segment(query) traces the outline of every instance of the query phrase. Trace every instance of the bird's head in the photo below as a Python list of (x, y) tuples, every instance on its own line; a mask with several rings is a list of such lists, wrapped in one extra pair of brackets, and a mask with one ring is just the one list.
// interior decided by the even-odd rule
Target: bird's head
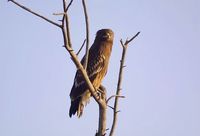
[(96, 35), (96, 39), (97, 39), (101, 41), (113, 42), (114, 34), (114, 32), (110, 29), (102, 29), (98, 31)]

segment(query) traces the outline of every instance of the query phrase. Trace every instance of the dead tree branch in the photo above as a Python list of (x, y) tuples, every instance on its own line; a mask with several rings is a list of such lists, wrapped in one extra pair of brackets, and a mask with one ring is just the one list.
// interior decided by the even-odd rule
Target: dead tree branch
[[(84, 11), (86, 27), (86, 51), (85, 55), (86, 59), (84, 66), (82, 65), (77, 56), (77, 55), (72, 48), (72, 47), (69, 22), (68, 14), (67, 13), (72, 4), (73, 0), (70, 1), (68, 5), (67, 4), (67, 0), (63, 0), (63, 13), (53, 14), (56, 15), (62, 15), (62, 24), (59, 24), (41, 15), (22, 5), (14, 0), (8, 0), (16, 5), (32, 14), (39, 17), (48, 22), (60, 28), (62, 31), (64, 43), (64, 46), (67, 51), (70, 55), (74, 63), (83, 76), (88, 86), (88, 88), (93, 97), (98, 104), (99, 106), (99, 124), (98, 131), (95, 136), (105, 136), (106, 128), (106, 118), (107, 102), (111, 99), (115, 97), (115, 103), (113, 109), (114, 113), (113, 114), (113, 121), (112, 128), (109, 136), (113, 136), (113, 134), (116, 124), (118, 109), (118, 98), (122, 98), (124, 96), (120, 96), (121, 84), (123, 68), (126, 66), (124, 66), (124, 62), (126, 51), (128, 45), (139, 33), (139, 32), (133, 37), (129, 40), (127, 40), (124, 44), (122, 40), (120, 41), (122, 45), (123, 49), (122, 57), (121, 59), (120, 70), (118, 79), (118, 83), (116, 95), (111, 96), (106, 102), (106, 94), (104, 94), (101, 96), (98, 95), (86, 72), (88, 59), (89, 51), (89, 23), (88, 19), (87, 8), (85, 2), (85, 0), (82, 0)], [(102, 88), (102, 91), (105, 92), (105, 88)], [(81, 46), (84, 46), (84, 42), (83, 45)]]
[(67, 16), (67, 11), (65, 10), (70, 8), (69, 7), (68, 5), (68, 8), (66, 8), (66, 2), (67, 1), (63, 0), (63, 9), (65, 13), (63, 16), (63, 20), (62, 23), (63, 21), (61, 28), (63, 33), (64, 45), (64, 46), (70, 55), (73, 61), (77, 68), (78, 69), (80, 70), (84, 77), (84, 79), (85, 79), (89, 89), (97, 102), (99, 102), (97, 96), (95, 92), (95, 89), (90, 81), (90, 80), (85, 69), (84, 69), (77, 56), (74, 52), (71, 46), (72, 44), (70, 38), (71, 40), (70, 36), (69, 25), (69, 20)]
[(52, 24), (60, 28), (61, 26), (61, 25), (49, 19), (48, 18), (41, 15), (35, 12), (28, 8), (13, 0), (8, 0), (8, 2), (11, 2), (23, 9), (30, 13), (36, 15), (34, 16), (38, 16), (38, 17), (43, 19)]
[(68, 10), (72, 4), (73, 2), (73, 0), (71, 0), (66, 9), (67, 12)]
[(53, 13), (53, 15), (57, 16), (64, 15), (66, 13)]
[[(67, 11), (69, 8), (71, 4), (68, 5), (68, 8), (66, 8), (66, 2), (67, 1), (63, 0), (63, 9), (65, 14), (63, 15), (62, 28), (61, 26), (64, 40), (64, 44), (66, 49), (69, 53), (73, 61), (77, 68), (78, 69), (80, 70), (88, 86), (90, 92), (97, 103), (98, 103), (99, 107), (99, 124), (97, 136), (103, 136), (105, 135), (106, 127), (106, 111), (107, 107), (106, 100), (103, 98), (99, 97), (89, 78), (86, 71), (88, 58), (89, 50), (89, 25), (87, 11), (86, 5), (84, 0), (82, 0), (83, 5), (84, 9), (85, 18), (86, 22), (86, 51), (85, 58), (86, 56), (84, 67), (83, 66), (78, 59), (77, 55), (74, 52), (71, 45), (70, 35), (69, 26), (69, 21)], [(72, 2), (71, 0), (70, 4)], [(63, 25), (65, 24), (66, 26)]]
[[(99, 106), (99, 122), (98, 133), (95, 134), (98, 136), (105, 136), (106, 132), (105, 134), (106, 128), (106, 111), (107, 109), (106, 96), (105, 97), (98, 99), (98, 101), (95, 99), (97, 102)], [(85, 60), (83, 66), (85, 69), (86, 71), (87, 69), (88, 60), (89, 54), (89, 21), (88, 16), (87, 9), (85, 1), (86, 0), (82, 0), (82, 3), (84, 11), (85, 18), (86, 34), (86, 45)], [(106, 92), (105, 90), (101, 90), (105, 93)], [(94, 98), (96, 97), (92, 94), (92, 95)], [(106, 88), (102, 88), (100, 89), (104, 89)], [(105, 95), (107, 94), (103, 94)]]
[[(25, 10), (35, 15), (60, 28), (61, 28), (63, 36), (64, 44), (65, 49), (67, 50), (70, 55), (72, 59), (72, 60), (76, 66), (81, 72), (88, 86), (88, 88), (96, 102), (98, 103), (99, 107), (99, 116), (100, 114), (99, 121), (99, 129), (97, 135), (98, 136), (103, 136), (105, 135), (106, 127), (106, 109), (107, 107), (105, 98), (101, 98), (96, 92), (95, 88), (94, 88), (92, 83), (91, 83), (86, 71), (86, 70), (80, 62), (77, 56), (73, 50), (72, 47), (71, 39), (70, 34), (69, 20), (67, 12), (72, 4), (73, 0), (71, 0), (68, 6), (66, 0), (63, 0), (63, 11), (62, 15), (63, 15), (62, 19), (62, 23), (61, 25), (35, 12), (24, 6), (13, 0), (7, 0), (15, 4)], [(86, 37), (87, 39), (86, 56), (88, 56), (89, 40), (89, 26), (86, 7), (84, 0), (83, 0), (83, 4), (86, 22)], [(57, 15), (56, 13), (55, 15)], [(59, 15), (61, 15), (60, 13)]]
[(127, 39), (124, 44), (121, 38), (120, 42), (123, 47), (124, 46), (128, 46), (128, 44), (136, 38), (140, 33), (139, 31), (137, 34), (133, 36), (130, 40)]
[(107, 105), (109, 101), (113, 98), (117, 97), (121, 98), (125, 98), (125, 96), (117, 95), (113, 95), (109, 97), (106, 101)]
[(83, 48), (85, 44), (86, 40), (86, 38), (83, 42), (83, 43), (78, 51), (76, 55), (78, 56), (81, 51)]
[(87, 68), (89, 54), (89, 21), (88, 16), (87, 9), (86, 5), (85, 0), (82, 0), (82, 3), (84, 11), (85, 19), (86, 33), (86, 48), (85, 57), (85, 61), (83, 65), (86, 70)]
[(66, 31), (66, 33), (65, 33), (67, 37), (68, 38), (63, 40), (66, 40), (69, 47), (72, 48), (72, 46), (70, 32), (69, 20), (68, 15), (67, 13), (69, 9), (72, 4), (73, 0), (71, 0), (69, 4), (68, 3), (68, 7), (66, 1), (67, 0), (63, 0), (63, 10), (64, 14), (62, 20), (62, 26), (61, 27), (62, 31)]
[(105, 131), (106, 133), (106, 116), (107, 110), (106, 95), (106, 91), (104, 87), (100, 87), (101, 89), (102, 95), (100, 96), (102, 101), (104, 102), (101, 104), (99, 104), (99, 117), (98, 132), (97, 131), (96, 136), (104, 136), (106, 135)]
[[(127, 49), (129, 43), (138, 36), (140, 32), (139, 32), (129, 40), (126, 40), (126, 41), (124, 44), (122, 40), (120, 40), (120, 42), (122, 46), (123, 49), (121, 58), (120, 63), (120, 68), (118, 77), (118, 81), (116, 93), (116, 96), (120, 96), (121, 90), (121, 86), (122, 82), (123, 72), (125, 57)], [(114, 107), (113, 114), (113, 119), (112, 126), (109, 136), (113, 136), (114, 135), (115, 127), (116, 129), (117, 116), (118, 118), (117, 113), (119, 112), (118, 109), (118, 103), (119, 97), (115, 97)]]

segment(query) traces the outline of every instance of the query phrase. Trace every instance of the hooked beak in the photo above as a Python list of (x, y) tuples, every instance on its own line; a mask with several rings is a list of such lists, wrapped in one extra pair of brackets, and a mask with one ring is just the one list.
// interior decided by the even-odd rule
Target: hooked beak
[(105, 34), (107, 35), (103, 35), (103, 38), (108, 39), (112, 38), (110, 37), (112, 36), (108, 33)]

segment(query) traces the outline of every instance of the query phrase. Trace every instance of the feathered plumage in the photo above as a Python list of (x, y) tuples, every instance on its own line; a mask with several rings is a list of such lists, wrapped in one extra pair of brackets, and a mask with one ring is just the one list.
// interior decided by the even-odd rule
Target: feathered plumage
[[(114, 34), (112, 30), (108, 29), (102, 29), (97, 32), (96, 37), (93, 44), (89, 50), (88, 64), (87, 67), (87, 73), (91, 82), (95, 88), (97, 90), (100, 86), (103, 79), (107, 72), (108, 65), (110, 56), (112, 49)], [(69, 115), (70, 117), (73, 115), (77, 112), (77, 116), (79, 117), (82, 115), (84, 106), (88, 103), (89, 99), (91, 96), (91, 94), (80, 71), (78, 69), (77, 71), (74, 79), (74, 83), (72, 87), (70, 95), (71, 101), (71, 106), (69, 111)], [(85, 60), (85, 56), (81, 61), (82, 65), (83, 64)]]

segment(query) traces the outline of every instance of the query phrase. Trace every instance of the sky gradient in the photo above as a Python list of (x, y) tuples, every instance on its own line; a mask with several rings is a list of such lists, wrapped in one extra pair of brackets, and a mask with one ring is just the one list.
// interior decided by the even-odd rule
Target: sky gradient
[[(115, 39), (108, 73), (103, 82), (108, 91), (108, 96), (114, 94), (116, 89), (120, 58), (122, 49), (119, 42), (121, 38), (125, 39), (134, 35), (139, 31), (142, 33), (129, 45), (124, 73), (122, 92), (126, 97), (125, 99), (120, 99), (120, 112), (115, 136), (200, 136), (200, 39), (200, 0), (153, 0), (149, 1), (141, 0), (125, 0), (111, 1), (101, 0), (102, 1), (87, 0), (90, 24), (90, 44), (92, 44), (97, 30), (104, 28), (111, 28), (115, 33)], [(60, 30), (54, 26), (30, 14), (11, 3), (4, 1), (0, 1), (0, 16), (1, 20), (0, 31), (0, 111), (0, 136), (67, 136), (94, 135), (97, 128), (98, 112), (98, 108), (93, 99), (85, 109), (84, 113), (81, 119), (77, 119), (77, 117), (69, 118), (68, 113), (70, 102), (69, 95), (75, 73), (75, 67), (71, 61), (67, 52), (62, 46), (63, 44), (62, 34)], [(80, 1), (75, 1), (69, 12), (73, 47), (77, 51), (81, 45), (84, 39), (85, 33), (83, 10)], [(60, 1), (51, 1), (51, 2), (35, 0), (19, 0), (17, 1), (55, 21), (61, 18), (51, 13), (61, 12), (62, 6)], [(112, 110), (108, 108), (108, 123), (107, 127), (110, 128), (112, 119)], [(83, 56), (83, 51), (79, 58)]]

